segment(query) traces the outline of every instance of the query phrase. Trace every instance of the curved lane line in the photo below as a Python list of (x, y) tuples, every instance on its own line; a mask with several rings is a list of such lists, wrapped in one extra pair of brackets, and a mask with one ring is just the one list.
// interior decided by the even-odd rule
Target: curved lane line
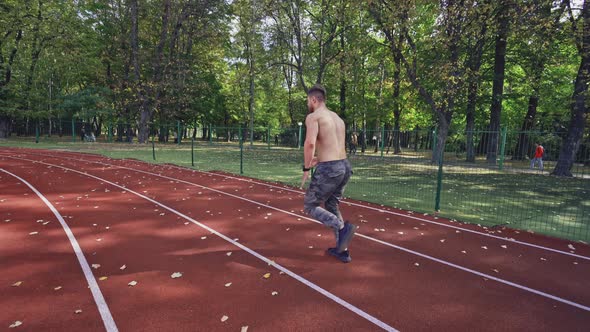
[[(169, 211), (187, 220), (232, 244), (249, 253), (264, 262), (274, 267), (314, 290), (353, 312), (370, 322), (387, 331), (395, 332), (397, 330), (371, 315), (322, 288), (319, 286), (266, 257), (217, 231), (166, 205), (125, 187), (93, 175), (69, 168), (61, 166), (38, 161), (21, 158), (6, 156), (9, 158), (18, 159), (60, 168), (66, 170), (80, 174), (125, 190), (136, 195)], [(60, 214), (52, 208), (58, 216)], [(110, 332), (115, 330), (107, 330)]]
[[(537, 290), (506, 280), (465, 267), (409, 249), (387, 242), (360, 233), (356, 233), (359, 237), (403, 251), (451, 267), (473, 274), (493, 280), (503, 284), (542, 296), (590, 312), (590, 307), (547, 293)], [(322, 224), (319, 221), (300, 215), (252, 200), (215, 189), (178, 179), (162, 175), (111, 164), (101, 163), (102, 164), (132, 171), (161, 177), (170, 180), (198, 187), (245, 201), (293, 216), (311, 221), (315, 223)], [(9, 158), (26, 160), (51, 166), (58, 167), (76, 172), (93, 178), (100, 179), (99, 178), (89, 174), (61, 166), (38, 161), (13, 157)], [(169, 208), (149, 198), (139, 194), (141, 196), (169, 210)], [(130, 191), (128, 188), (109, 182), (111, 184)], [(179, 214), (180, 215), (192, 221), (189, 217)], [(170, 210), (176, 213), (180, 213), (174, 210)], [(227, 239), (232, 242), (234, 240), (229, 239)], [(102, 181), (109, 181), (101, 179)]]
[(73, 233), (61, 215), (53, 205), (33, 186), (28, 182), (22, 178), (4, 169), (0, 168), (0, 171), (16, 178), (28, 186), (50, 209), (59, 221), (65, 232), (71, 244), (88, 283), (95, 302), (97, 306), (105, 327), (108, 332), (117, 332), (118, 330), (107, 304), (101, 292), (97, 282), (92, 273), (89, 265)]

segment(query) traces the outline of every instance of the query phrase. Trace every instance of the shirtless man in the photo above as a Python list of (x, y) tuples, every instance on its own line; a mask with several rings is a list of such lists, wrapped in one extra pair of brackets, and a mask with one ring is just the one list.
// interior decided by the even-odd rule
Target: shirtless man
[[(320, 85), (315, 85), (308, 92), (307, 100), (309, 113), (306, 119), (306, 137), (304, 147), (304, 159), (302, 183), (302, 187), (309, 176), (309, 172), (312, 167), (316, 167), (304, 199), (304, 210), (314, 218), (318, 220), (328, 227), (334, 229), (336, 238), (336, 247), (327, 249), (327, 253), (346, 263), (351, 262), (348, 246), (356, 230), (356, 226), (347, 222), (344, 222), (338, 208), (339, 200), (342, 196), (346, 184), (352, 173), (351, 165), (346, 158), (345, 141), (345, 125), (338, 115), (327, 108), (325, 104), (326, 94), (325, 89)], [(325, 209), (320, 206), (323, 202), (325, 205)]]

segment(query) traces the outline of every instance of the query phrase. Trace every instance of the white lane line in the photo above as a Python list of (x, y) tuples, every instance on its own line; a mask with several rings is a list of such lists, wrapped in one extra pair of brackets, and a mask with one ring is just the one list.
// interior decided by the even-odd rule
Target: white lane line
[(71, 244), (88, 283), (95, 302), (97, 306), (105, 327), (108, 332), (117, 332), (118, 330), (107, 304), (101, 292), (97, 282), (83, 253), (73, 233), (61, 215), (49, 201), (33, 186), (28, 182), (22, 178), (4, 169), (0, 168), (1, 171), (16, 178), (28, 186), (50, 209), (59, 221), (65, 232)]
[(556, 296), (528, 287), (493, 276), (452, 263), (427, 255), (389, 243), (378, 239), (371, 238), (362, 234), (357, 234), (361, 237), (377, 242), (386, 246), (389, 246), (424, 258), (467, 272), (489, 279), (529, 292), (563, 303), (585, 310), (590, 312), (590, 307)]
[[(93, 175), (69, 168), (44, 162), (14, 157), (9, 158), (24, 160), (59, 168), (80, 174), (125, 190), (138, 196), (171, 212), (187, 220), (247, 252), (269, 265), (271, 265), (300, 282), (330, 299), (335, 302), (344, 307), (377, 326), (387, 331), (397, 331), (396, 329), (342, 299), (299, 275), (253, 250), (238, 242), (184, 214), (153, 199), (125, 187)], [(57, 211), (54, 212), (58, 215)], [(86, 265), (89, 271), (89, 267)]]
[[(343, 200), (342, 202), (346, 204), (371, 210), (401, 217), (415, 220), (462, 231), (483, 236), (521, 245), (565, 255), (574, 257), (590, 261), (590, 257), (568, 252), (531, 243), (489, 234), (469, 229), (421, 218), (400, 213), (372, 207), (361, 204), (350, 202)], [(174, 165), (158, 166), (175, 168), (186, 171), (190, 171), (227, 178), (260, 185), (292, 192), (303, 195), (304, 192), (288, 188), (251, 180), (225, 175), (215, 173), (189, 169)], [(105, 163), (98, 161), (92, 161), (68, 157), (56, 157), (60, 158), (89, 162), (125, 168), (125, 167)], [(55, 156), (40, 154), (36, 154), (39, 155), (49, 157), (55, 157)], [(137, 160), (128, 160), (130, 161), (137, 162)], [(151, 175), (155, 173), (147, 173)]]
[[(556, 253), (570, 256), (586, 260), (590, 260), (590, 257), (585, 256), (560, 250), (513, 239), (510, 239), (469, 229), (421, 218), (387, 210), (347, 201), (343, 200), (342, 202), (346, 204), (388, 214), (416, 220), (454, 229), (500, 240), (505, 241), (510, 243), (514, 243)], [(305, 192), (300, 191), (285, 187), (273, 185), (252, 180), (248, 180), (227, 175), (217, 174), (217, 173), (194, 170), (201, 173), (213, 175), (237, 180), (283, 190), (303, 195)], [(184, 170), (191, 171), (191, 169), (184, 168), (174, 165), (170, 165), (168, 166)]]
[[(441, 264), (445, 265), (470, 273), (490, 279), (506, 285), (511, 286), (529, 292), (560, 302), (585, 310), (590, 312), (590, 307), (556, 296), (537, 290), (500, 278), (480, 272), (443, 260), (424, 254), (387, 242), (359, 233), (355, 233), (360, 237), (390, 247), (434, 261)], [(183, 180), (149, 172), (120, 166), (101, 163), (107, 165), (140, 173), (151, 175), (205, 189), (245, 201), (264, 207), (316, 223), (321, 224), (319, 221), (262, 203), (215, 189)], [(38, 161), (30, 160), (30, 161), (63, 168), (68, 169), (60, 166)], [(73, 170), (81, 174), (93, 177), (92, 175)]]

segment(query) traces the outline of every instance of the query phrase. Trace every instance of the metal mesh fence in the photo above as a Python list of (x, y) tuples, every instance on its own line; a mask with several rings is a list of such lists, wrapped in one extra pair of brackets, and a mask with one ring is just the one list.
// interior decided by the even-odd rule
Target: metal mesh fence
[[(347, 151), (355, 172), (345, 192), (348, 197), (423, 213), (431, 213), (438, 208), (440, 216), (489, 227), (503, 225), (513, 228), (576, 240), (590, 241), (590, 135), (586, 133), (577, 152), (572, 170), (573, 178), (548, 176), (556, 165), (564, 133), (544, 132), (499, 131), (449, 132), (445, 145), (442, 162), (431, 160), (438, 133), (430, 130), (394, 131), (382, 129), (349, 131), (347, 135)], [(153, 162), (166, 162), (208, 171), (221, 171), (298, 186), (300, 181), (305, 127), (278, 128), (258, 127), (252, 130), (238, 127), (201, 126), (179, 122), (150, 125), (149, 143), (137, 145), (136, 125), (117, 123), (95, 123), (55, 120), (33, 123), (19, 123), (13, 126), (11, 138), (2, 144), (24, 144), (95, 151), (112, 157), (130, 157)], [(531, 169), (531, 159), (534, 154), (535, 143), (540, 143), (545, 149), (542, 170), (537, 163)], [(493, 149), (490, 142), (497, 142)], [(490, 158), (490, 150), (496, 151)]]

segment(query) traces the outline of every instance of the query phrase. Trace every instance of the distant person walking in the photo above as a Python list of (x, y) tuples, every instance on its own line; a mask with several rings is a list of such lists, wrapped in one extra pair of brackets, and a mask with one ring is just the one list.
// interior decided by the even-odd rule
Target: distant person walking
[(349, 149), (349, 151), (351, 155), (355, 155), (356, 153), (358, 142), (358, 137), (356, 132), (353, 132), (351, 135)]
[(535, 164), (537, 163), (539, 164), (539, 168), (542, 172), (544, 168), (542, 159), (545, 151), (543, 146), (539, 143), (535, 143), (535, 149), (534, 156), (531, 160), (530, 166), (530, 170), (535, 168)]
[[(312, 167), (316, 167), (308, 189), (304, 197), (304, 210), (311, 216), (334, 230), (336, 238), (336, 247), (327, 249), (327, 253), (346, 263), (351, 261), (348, 249), (349, 243), (352, 239), (357, 227), (354, 225), (344, 221), (338, 207), (341, 198), (345, 187), (352, 173), (351, 163), (347, 160), (346, 149), (346, 135), (344, 121), (334, 112), (329, 110), (325, 105), (326, 95), (325, 89), (320, 85), (315, 85), (308, 92), (307, 101), (309, 113), (306, 118), (306, 137), (304, 147), (304, 157), (303, 172), (301, 187), (305, 184)], [(325, 204), (325, 209), (319, 205)]]

